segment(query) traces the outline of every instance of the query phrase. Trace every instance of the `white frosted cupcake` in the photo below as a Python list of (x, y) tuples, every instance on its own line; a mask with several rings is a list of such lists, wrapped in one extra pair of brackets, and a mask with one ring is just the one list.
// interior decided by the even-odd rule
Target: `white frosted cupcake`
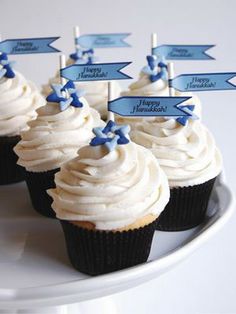
[(215, 179), (221, 171), (222, 167), (222, 159), (219, 151), (215, 144), (213, 137), (206, 127), (202, 124), (200, 120), (187, 120), (185, 125), (182, 125), (174, 119), (168, 119), (157, 118), (152, 121), (142, 121), (142, 123), (136, 124), (135, 128), (131, 133), (131, 137), (134, 142), (147, 148), (154, 154), (168, 178), (171, 191), (170, 201), (162, 215), (159, 221), (159, 229), (164, 230), (184, 230), (197, 225), (202, 222), (205, 216), (210, 195)]
[[(215, 145), (214, 139), (207, 129), (201, 124), (200, 120), (191, 120), (185, 117), (176, 119), (170, 118), (151, 117), (123, 118), (118, 118), (119, 122), (128, 121), (132, 125), (131, 139), (136, 143), (143, 146), (151, 151), (156, 157), (167, 176), (171, 190), (170, 201), (159, 219), (158, 227), (160, 230), (175, 231), (188, 229), (199, 224), (204, 220), (210, 195), (216, 178), (222, 169), (222, 163), (221, 156)], [(148, 56), (148, 66), (143, 69), (137, 82), (131, 84), (129, 91), (123, 93), (122, 96), (169, 96), (169, 91), (168, 84), (165, 77), (165, 72), (161, 72), (166, 65), (158, 63), (158, 68), (155, 60), (152, 56)], [(198, 97), (194, 96), (190, 93), (180, 93), (176, 91), (175, 96), (191, 96), (191, 98), (182, 105), (188, 106), (188, 110), (192, 111), (195, 116), (201, 117), (201, 105)]]
[(90, 146), (85, 146), (78, 151), (78, 157), (64, 164), (55, 177), (56, 188), (48, 191), (53, 199), (52, 207), (61, 221), (64, 231), (68, 252), (72, 265), (80, 271), (93, 275), (109, 272), (138, 264), (147, 260), (150, 250), (153, 235), (156, 225), (157, 218), (165, 207), (169, 199), (169, 191), (167, 179), (153, 154), (144, 148), (129, 141), (127, 134), (128, 126), (118, 126), (110, 120), (105, 128), (98, 128), (94, 130), (96, 137), (91, 141)]
[[(60, 168), (63, 163), (73, 158), (77, 155), (78, 148), (88, 144), (93, 136), (92, 128), (105, 124), (100, 118), (99, 113), (88, 105), (86, 100), (78, 95), (78, 91), (74, 89), (74, 93), (71, 93), (74, 87), (73, 82), (67, 82), (67, 88), (62, 90), (62, 86), (54, 86), (56, 92), (48, 96), (48, 103), (37, 110), (38, 115), (37, 119), (28, 123), (29, 129), (25, 131), (21, 132), (21, 140), (14, 149), (19, 158), (17, 163), (26, 169), (26, 179), (34, 208), (43, 214), (49, 216), (54, 215), (51, 209), (51, 200), (47, 195), (46, 190), (54, 185), (54, 175)], [(68, 92), (69, 89), (71, 94), (65, 96), (62, 93)]]
[(24, 180), (24, 174), (23, 169), (16, 164), (17, 157), (13, 151), (13, 148), (20, 139), (20, 132), (28, 128), (27, 123), (31, 120), (36, 118), (36, 109), (45, 104), (45, 101), (36, 87), (32, 82), (26, 80), (23, 75), (18, 72), (12, 70), (11, 65), (6, 54), (2, 53), (0, 56), (0, 184), (7, 184), (17, 182)]
[[(100, 113), (102, 120), (106, 120), (107, 116), (107, 112), (108, 90), (108, 81), (91, 81), (89, 82), (75, 82), (76, 87), (85, 91), (84, 97), (87, 101), (90, 106), (95, 109)], [(75, 56), (67, 61), (67, 66), (75, 63), (82, 64), (90, 64), (95, 62), (94, 57), (90, 56), (90, 52), (81, 58), (76, 59)], [(42, 93), (47, 96), (51, 91), (51, 85), (59, 82), (59, 71), (55, 77), (49, 80), (49, 83), (42, 86)], [(113, 93), (114, 91), (114, 98), (118, 98), (120, 95), (121, 89), (118, 83), (115, 80), (113, 83), (114, 88)], [(75, 55), (74, 53), (70, 56)]]

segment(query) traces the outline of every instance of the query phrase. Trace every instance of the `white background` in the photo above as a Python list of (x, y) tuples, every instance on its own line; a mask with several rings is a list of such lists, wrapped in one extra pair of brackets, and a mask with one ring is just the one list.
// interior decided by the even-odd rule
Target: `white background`
[[(129, 41), (133, 48), (105, 49), (96, 51), (102, 61), (134, 61), (127, 71), (132, 77), (137, 77), (138, 72), (145, 62), (145, 57), (150, 51), (150, 32), (157, 32), (159, 44), (217, 44), (210, 52), (215, 57), (217, 61), (190, 61), (176, 62), (175, 66), (176, 74), (183, 73), (211, 71), (236, 71), (236, 40), (235, 35), (236, 1), (204, 0), (193, 1), (147, 0), (130, 1), (118, 0), (83, 1), (77, 0), (58, 1), (40, 0), (36, 1), (24, 0), (0, 0), (0, 30), (2, 38), (10, 38), (50, 36), (62, 36), (55, 45), (67, 54), (73, 51), (73, 40), (72, 29), (74, 25), (79, 25), (82, 33), (117, 32), (132, 32)], [(128, 291), (123, 292), (114, 296), (115, 306), (114, 313), (121, 313), (152, 314), (156, 313), (167, 314), (219, 313), (230, 314), (236, 313), (236, 224), (234, 215), (224, 229), (188, 259), (172, 270), (157, 279)], [(236, 187), (235, 173), (236, 131), (236, 91), (227, 91), (223, 92), (205, 92), (199, 93), (203, 107), (203, 120), (212, 132), (223, 154), (226, 173), (230, 185), (234, 191)], [(56, 71), (58, 60), (58, 54), (19, 56), (14, 57), (17, 62), (17, 68), (27, 77), (40, 84), (47, 81)], [(102, 309), (98, 309), (96, 313), (102, 313)]]

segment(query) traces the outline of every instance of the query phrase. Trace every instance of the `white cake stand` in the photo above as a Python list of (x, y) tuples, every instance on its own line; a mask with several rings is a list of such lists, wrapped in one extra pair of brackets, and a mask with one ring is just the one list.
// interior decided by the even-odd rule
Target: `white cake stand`
[[(155, 232), (151, 253), (147, 263), (124, 270), (96, 277), (91, 277), (77, 272), (70, 265), (66, 252), (63, 233), (61, 227), (57, 221), (39, 216), (31, 207), (27, 189), (24, 183), (1, 187), (0, 192), (0, 314), (7, 313), (28, 313), (32, 314), (55, 313), (66, 313), (70, 314), (87, 313), (83, 305), (79, 305), (79, 301), (90, 300), (128, 289), (155, 278), (167, 271), (202, 245), (222, 227), (230, 217), (233, 211), (233, 195), (229, 188), (221, 177), (216, 183), (211, 198), (207, 216), (203, 224), (196, 228), (182, 232)], [(101, 306), (102, 300), (96, 299), (90, 306), (90, 311), (96, 312), (91, 307)]]

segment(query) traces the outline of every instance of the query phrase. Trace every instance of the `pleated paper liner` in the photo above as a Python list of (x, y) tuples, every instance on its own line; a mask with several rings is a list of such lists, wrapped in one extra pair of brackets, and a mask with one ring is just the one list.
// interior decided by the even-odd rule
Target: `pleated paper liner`
[(79, 271), (91, 275), (99, 275), (119, 270), (133, 266), (147, 261), (150, 251), (153, 237), (156, 226), (157, 220), (141, 228), (128, 231), (116, 232), (109, 231), (89, 230), (73, 224), (67, 221), (61, 220), (61, 224), (64, 232), (68, 255), (71, 263), (74, 268)]
[(170, 200), (163, 212), (161, 214), (157, 225), (157, 229), (163, 231), (182, 231), (190, 229), (197, 226), (203, 222), (205, 218), (209, 200), (216, 178), (214, 178), (202, 184), (197, 185), (193, 186), (173, 188), (170, 189)]
[(34, 208), (37, 212), (44, 216), (52, 218), (55, 218), (55, 213), (51, 207), (52, 201), (54, 201), (52, 199), (48, 194), (46, 189), (55, 188), (54, 177), (55, 173), (59, 172), (59, 168), (48, 171), (42, 172), (32, 172), (26, 171), (25, 179), (27, 184), (30, 195), (31, 201)]
[(14, 136), (10, 137), (4, 136), (5, 137), (0, 137), (0, 185), (15, 183), (19, 182), (24, 181), (24, 168), (18, 165), (17, 164), (18, 157), (17, 156), (13, 150), (14, 146), (20, 141), (20, 136)]

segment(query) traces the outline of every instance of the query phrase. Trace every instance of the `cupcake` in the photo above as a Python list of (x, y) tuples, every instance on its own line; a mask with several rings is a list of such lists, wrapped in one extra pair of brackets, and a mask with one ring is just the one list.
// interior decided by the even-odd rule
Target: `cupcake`
[(129, 130), (128, 126), (119, 126), (110, 120), (105, 128), (95, 128), (94, 132), (96, 136), (89, 145), (80, 149), (76, 158), (64, 164), (55, 176), (56, 188), (48, 191), (53, 200), (52, 207), (56, 213), (57, 218), (60, 219), (64, 232), (69, 258), (74, 268), (81, 272), (91, 275), (98, 275), (133, 266), (146, 261), (149, 255), (153, 236), (158, 217), (165, 207), (169, 199), (169, 189), (167, 179), (153, 154), (146, 149), (130, 141), (127, 134)]
[(158, 229), (166, 231), (176, 231), (185, 230), (197, 226), (203, 221), (205, 217), (209, 199), (215, 180), (221, 171), (222, 167), (222, 159), (219, 151), (215, 144), (213, 137), (206, 127), (198, 120), (187, 119), (183, 118), (172, 119), (156, 118), (152, 121), (144, 120), (135, 126), (131, 133), (131, 137), (134, 142), (147, 148), (154, 154), (168, 178), (170, 189), (170, 200), (164, 212), (162, 213), (158, 222)]
[[(171, 231), (185, 230), (193, 227), (201, 223), (205, 217), (208, 203), (215, 179), (221, 170), (222, 163), (220, 154), (209, 131), (202, 125), (200, 121), (189, 120), (185, 117), (180, 117), (176, 119), (170, 118), (144, 117), (119, 117), (117, 121), (130, 123), (132, 128), (131, 139), (138, 144), (148, 148), (155, 155), (168, 178), (170, 186), (170, 201), (165, 210), (161, 215), (158, 224), (158, 229), (162, 230)], [(166, 80), (166, 67), (163, 61), (159, 61), (153, 56), (147, 56), (148, 66), (143, 68), (138, 81), (132, 84), (127, 92), (122, 93), (122, 96), (169, 96), (169, 91), (168, 84)], [(194, 112), (194, 116), (201, 117), (201, 105), (198, 97), (194, 96), (190, 93), (180, 93), (175, 90), (175, 96), (192, 96), (189, 100), (184, 103), (185, 109)]]
[[(107, 115), (108, 88), (108, 81), (90, 81), (88, 82), (75, 82), (76, 87), (85, 91), (85, 95), (84, 96), (87, 101), (91, 107), (97, 110), (100, 114), (102, 119), (106, 121)], [(67, 62), (67, 66), (74, 64), (89, 64), (96, 63), (96, 59), (93, 55), (93, 50), (91, 49), (87, 51), (77, 50), (77, 53), (71, 54), (69, 59)], [(59, 76), (59, 71), (54, 78), (50, 79), (48, 84), (43, 85), (42, 92), (44, 95), (48, 95), (51, 91), (51, 84), (58, 83), (60, 79)], [(120, 94), (121, 89), (118, 83), (115, 80), (113, 83), (114, 89), (113, 93), (114, 98), (118, 98)]]
[[(147, 65), (143, 67), (140, 73), (138, 80), (130, 85), (128, 90), (121, 92), (121, 96), (133, 96), (156, 97), (169, 96), (169, 92), (167, 72), (167, 66), (165, 60), (154, 55), (150, 55), (152, 56), (147, 56)], [(156, 118), (150, 117), (125, 117), (117, 116), (116, 118), (118, 123), (128, 123), (131, 127), (132, 130), (137, 122), (139, 123), (143, 120), (153, 121)], [(175, 90), (175, 96), (186, 96), (191, 97), (185, 104), (191, 105), (194, 104), (196, 114), (200, 115), (201, 111), (201, 105), (198, 97), (191, 94), (193, 93), (181, 93)]]
[(27, 123), (29, 121), (36, 118), (36, 109), (45, 104), (45, 101), (34, 84), (28, 81), (19, 73), (12, 70), (12, 62), (9, 62), (6, 54), (2, 53), (0, 56), (0, 185), (19, 182), (24, 180), (24, 172), (22, 168), (17, 165), (17, 157), (12, 148), (17, 144), (20, 139), (20, 132), (28, 128)]
[(54, 217), (54, 212), (51, 208), (51, 199), (45, 190), (54, 186), (54, 175), (60, 168), (63, 163), (73, 158), (77, 155), (78, 148), (88, 144), (93, 136), (92, 128), (105, 124), (100, 118), (99, 113), (95, 110), (89, 107), (87, 102), (76, 88), (70, 80), (65, 86), (59, 85), (53, 85), (54, 92), (47, 97), (48, 103), (37, 110), (37, 119), (28, 123), (29, 129), (25, 131), (21, 132), (21, 139), (14, 149), (15, 153), (19, 156), (18, 164), (26, 169), (26, 180), (33, 206), (40, 214), (50, 217)]

